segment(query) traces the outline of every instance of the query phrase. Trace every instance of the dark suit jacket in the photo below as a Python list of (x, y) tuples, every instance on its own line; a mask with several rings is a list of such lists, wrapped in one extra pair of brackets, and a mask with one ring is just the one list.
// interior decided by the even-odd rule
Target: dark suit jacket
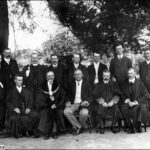
[(148, 65), (145, 60), (144, 62), (142, 62), (139, 66), (139, 72), (140, 78), (143, 82), (147, 88), (150, 94), (150, 64)]
[(3, 87), (2, 89), (0, 85), (0, 105), (3, 105), (4, 103), (4, 92)]
[[(30, 67), (29, 65), (25, 66), (22, 72), (23, 72), (24, 78), (24, 85), (26, 85), (26, 87), (32, 91), (32, 92), (36, 90), (40, 87), (41, 87), (42, 83), (43, 83), (45, 78), (46, 78), (46, 72), (45, 74), (46, 68), (47, 67), (40, 65), (39, 65), (35, 67), (31, 64)], [(28, 77), (26, 76), (26, 72), (28, 69), (29, 68), (30, 68), (30, 73)]]
[(56, 78), (57, 84), (58, 82), (61, 86), (62, 87), (66, 89), (67, 87), (67, 73), (65, 68), (63, 64), (59, 63), (58, 64), (57, 68), (55, 68), (51, 65), (48, 69), (47, 71), (53, 71), (55, 75), (55, 80)]
[[(29, 92), (26, 88), (22, 88), (22, 91), (20, 95), (19, 94), (19, 93), (16, 87), (12, 88), (14, 89), (11, 89), (7, 95), (6, 100), (6, 104), (8, 112), (8, 116), (10, 116), (14, 114), (14, 109), (17, 108), (19, 108), (22, 112), (23, 110), (24, 109), (28, 108), (32, 110), (33, 101), (33, 97), (31, 93), (32, 92)], [(21, 98), (20, 100), (20, 96), (21, 94)]]
[(124, 82), (127, 78), (128, 80), (128, 73), (127, 73), (129, 68), (133, 67), (132, 66), (131, 60), (125, 57), (122, 58), (122, 60), (120, 60), (116, 57), (117, 58), (112, 59), (110, 66), (110, 70), (112, 74), (112, 76), (114, 76), (118, 82)]
[[(68, 84), (72, 83), (74, 80), (74, 74), (75, 68), (73, 63), (69, 65), (67, 70), (67, 74)], [(79, 64), (78, 69), (82, 70), (83, 75), (83, 79), (86, 80), (90, 79), (89, 78), (88, 72), (86, 67), (81, 64)]]
[(119, 87), (116, 82), (111, 81), (107, 84), (106, 84), (102, 81), (100, 82), (99, 83), (96, 88), (93, 92), (93, 93), (95, 100), (101, 97), (107, 102), (107, 103), (111, 101), (114, 96), (119, 96), (121, 98), (122, 93), (121, 92), (119, 88)]
[(122, 86), (123, 102), (124, 101), (128, 98), (132, 101), (136, 101), (134, 100), (138, 101), (139, 104), (144, 104), (146, 103), (147, 105), (147, 102), (150, 97), (150, 95), (147, 90), (145, 86), (141, 80), (140, 79), (136, 79), (134, 84), (133, 85), (133, 91), (130, 90), (129, 86), (130, 86), (128, 81), (124, 82), (124, 84)]
[(57, 92), (53, 94), (53, 95), (55, 99), (54, 101), (51, 101), (49, 94), (45, 94), (43, 91), (49, 92), (48, 87), (48, 85), (46, 79), (43, 83), (41, 89), (40, 87), (42, 96), (41, 98), (37, 100), (37, 110), (39, 111), (45, 108), (49, 108), (50, 110), (50, 105), (51, 107), (54, 103), (56, 105), (56, 109), (63, 108), (64, 106), (64, 104), (66, 93), (56, 81), (55, 79), (54, 82), (52, 86), (52, 91), (54, 91), (58, 88)]
[[(96, 72), (95, 71), (94, 64), (90, 65), (88, 68), (89, 80), (92, 87), (94, 90), (94, 84)], [(105, 69), (107, 69), (107, 66), (103, 64), (100, 63), (99, 66), (98, 70), (98, 74), (99, 82), (103, 80), (102, 78), (102, 74)]]
[(5, 91), (7, 91), (14, 86), (14, 78), (17, 73), (19, 73), (18, 65), (17, 64), (16, 60), (11, 59), (10, 62), (9, 66), (4, 60), (3, 58), (2, 60), (2, 66), (3, 78), (3, 82)]
[[(81, 90), (81, 97), (82, 101), (88, 101), (90, 104), (92, 101), (92, 90), (90, 85), (88, 81), (84, 80), (83, 79)], [(73, 105), (74, 101), (76, 92), (76, 83), (74, 79), (73, 83), (68, 86), (68, 89), (66, 101), (70, 101)]]

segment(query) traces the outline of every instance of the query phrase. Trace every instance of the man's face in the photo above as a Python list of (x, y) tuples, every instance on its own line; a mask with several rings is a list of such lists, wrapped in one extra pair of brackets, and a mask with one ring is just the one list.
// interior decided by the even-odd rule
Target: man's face
[(52, 56), (51, 59), (52, 64), (56, 65), (56, 63), (57, 65), (59, 60), (57, 56)]
[(150, 50), (148, 50), (144, 52), (144, 55), (145, 59), (149, 61), (150, 59)]
[(23, 83), (23, 77), (16, 77), (15, 80), (16, 86), (21, 87)]
[(103, 72), (103, 80), (105, 81), (109, 81), (111, 76), (109, 72)]
[(3, 52), (4, 58), (10, 59), (11, 57), (11, 50), (8, 49), (4, 50), (4, 54)]
[(80, 70), (76, 70), (78, 71), (75, 71), (74, 76), (77, 81), (83, 80), (82, 79), (83, 75), (81, 71)]
[(48, 82), (52, 83), (54, 81), (55, 77), (54, 73), (52, 72), (48, 72), (46, 77)]
[(39, 58), (37, 54), (33, 54), (31, 57), (31, 63), (34, 64), (38, 64), (38, 60)]
[(100, 61), (100, 55), (94, 53), (94, 62), (97, 63)]
[(124, 50), (122, 46), (120, 45), (116, 47), (116, 51), (117, 55), (122, 55)]
[(130, 79), (134, 79), (135, 77), (135, 71), (132, 69), (128, 71), (128, 78)]
[(79, 64), (80, 62), (80, 56), (75, 54), (73, 56), (73, 61), (75, 64)]

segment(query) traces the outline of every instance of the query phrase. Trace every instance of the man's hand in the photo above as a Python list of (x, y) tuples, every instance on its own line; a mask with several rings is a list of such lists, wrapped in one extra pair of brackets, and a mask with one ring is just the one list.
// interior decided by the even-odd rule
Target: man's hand
[(19, 114), (20, 114), (20, 109), (19, 108), (15, 108), (14, 111)]
[(103, 98), (99, 98), (98, 100), (97, 98), (97, 102), (100, 104), (103, 104), (104, 103), (104, 99)]
[(81, 106), (89, 106), (89, 102), (85, 101), (84, 100), (81, 104)]
[(0, 81), (0, 87), (3, 88), (4, 87), (2, 83)]
[(69, 101), (68, 102), (67, 101), (65, 105), (67, 106), (65, 107), (70, 107), (71, 106), (71, 102)]
[(114, 77), (111, 78), (113, 82), (116, 82), (116, 78)]
[(105, 101), (102, 105), (104, 106), (102, 107), (106, 107), (107, 109), (108, 105)]
[(112, 107), (114, 105), (114, 101), (113, 100), (109, 102), (108, 105), (110, 107)]
[(50, 107), (53, 109), (57, 108), (56, 107), (56, 105), (54, 104)]
[(125, 100), (125, 102), (126, 104), (130, 102), (130, 99), (129, 98)]
[(26, 108), (25, 113), (26, 115), (30, 113), (31, 110), (28, 108)]

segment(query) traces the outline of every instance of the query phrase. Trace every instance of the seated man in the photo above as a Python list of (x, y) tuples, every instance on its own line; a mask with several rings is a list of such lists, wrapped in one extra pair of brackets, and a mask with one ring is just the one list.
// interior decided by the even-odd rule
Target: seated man
[[(43, 97), (37, 101), (38, 103), (38, 108), (40, 116), (40, 121), (38, 129), (44, 134), (44, 139), (49, 139), (50, 135), (54, 138), (58, 138), (57, 135), (57, 127), (61, 126), (60, 125), (60, 119), (62, 122), (63, 118), (63, 109), (65, 96), (65, 92), (57, 82), (55, 79), (55, 76), (53, 71), (48, 71), (46, 75), (46, 80), (43, 84), (41, 89)], [(62, 117), (61, 119), (59, 118)]]
[(113, 133), (115, 133), (119, 132), (116, 127), (116, 125), (122, 117), (121, 113), (118, 106), (119, 99), (120, 101), (121, 92), (116, 82), (114, 82), (110, 80), (111, 74), (109, 70), (104, 70), (103, 73), (102, 78), (103, 76), (103, 81), (99, 82), (99, 83), (96, 88), (93, 92), (94, 101), (93, 101), (91, 109), (92, 115), (93, 116), (94, 116), (97, 118), (99, 127), (100, 129), (100, 134), (104, 134), (104, 123), (105, 119), (108, 115), (111, 116), (112, 120), (112, 128)]
[[(86, 122), (88, 118), (88, 106), (90, 105), (91, 97), (91, 88), (89, 84), (86, 80), (83, 80), (83, 74), (81, 70), (80, 69), (76, 69), (78, 70), (75, 70), (74, 75), (75, 79), (73, 83), (68, 86), (68, 93), (67, 97), (66, 108), (64, 109), (64, 113), (66, 117), (72, 125), (75, 131), (74, 134), (76, 135), (80, 133), (81, 132), (81, 128), (87, 128), (87, 124)], [(79, 111), (79, 121), (78, 121), (73, 113), (77, 111)]]
[[(25, 131), (28, 131), (34, 133), (34, 137), (38, 137), (38, 133), (36, 129), (38, 124), (38, 116), (36, 112), (32, 109), (32, 101), (33, 103), (32, 95), (30, 92), (23, 87), (22, 88), (23, 81), (23, 77), (21, 74), (17, 74), (15, 77), (15, 82), (16, 86), (12, 89), (9, 92), (6, 99), (7, 113), (8, 111), (9, 124), (11, 131), (13, 137), (18, 138), (22, 136), (24, 132)], [(25, 132), (26, 133), (28, 132)]]
[(125, 82), (122, 87), (123, 99), (124, 101), (121, 107), (123, 115), (124, 116), (127, 128), (127, 133), (135, 133), (135, 131), (140, 132), (138, 133), (142, 132), (141, 127), (141, 122), (144, 123), (145, 126), (147, 122), (148, 108), (148, 100), (150, 96), (146, 88), (140, 79), (136, 79), (136, 74), (134, 69), (132, 68), (131, 67), (128, 71), (128, 81)]

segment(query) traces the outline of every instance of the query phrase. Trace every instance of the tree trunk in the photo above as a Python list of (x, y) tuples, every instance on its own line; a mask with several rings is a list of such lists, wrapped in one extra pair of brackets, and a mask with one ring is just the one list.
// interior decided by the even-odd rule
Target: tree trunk
[(3, 52), (4, 49), (8, 47), (8, 42), (9, 28), (9, 24), (8, 13), (8, 9), (7, 0), (0, 0), (0, 53)]

